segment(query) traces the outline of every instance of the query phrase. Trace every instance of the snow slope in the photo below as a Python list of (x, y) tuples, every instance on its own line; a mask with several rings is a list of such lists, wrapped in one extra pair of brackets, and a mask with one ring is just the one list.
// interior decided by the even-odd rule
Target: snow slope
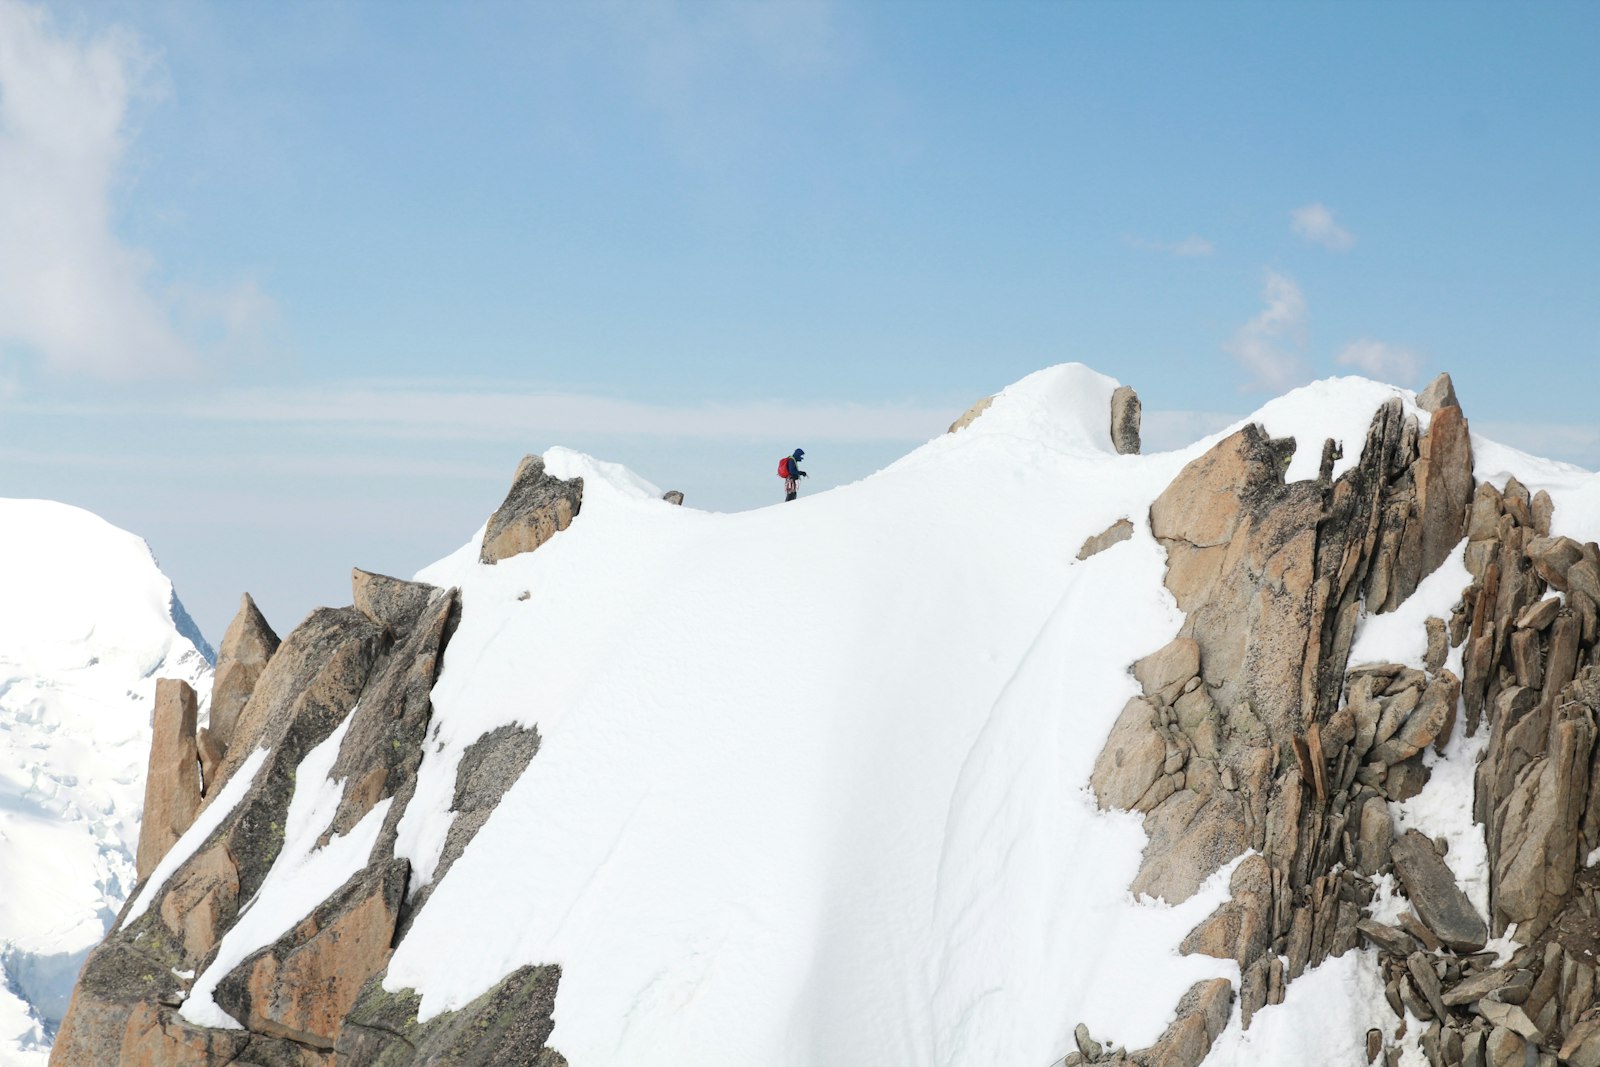
[(0, 1063), (13, 1067), (43, 1063), (83, 957), (104, 933), (133, 886), (135, 853), (151, 734), (150, 723), (156, 676), (183, 678), (209, 697), (211, 655), (143, 541), (80, 509), (49, 501), (0, 499)]
[[(1106, 414), (1115, 382), (1076, 364), (1046, 369), (1004, 391), (982, 417), (861, 482), (787, 504), (729, 516), (670, 506), (629, 472), (559, 448), (545, 454), (552, 474), (585, 477), (583, 514), (540, 551), (481, 567), (475, 540), (418, 577), (463, 589), (464, 614), (435, 691), (435, 729), (400, 836), (420, 884), (432, 879), (447, 829), (454, 772), (466, 745), (505, 722), (539, 727), (542, 751), (438, 888), (394, 956), (385, 986), (419, 990), (424, 1018), (463, 1005), (523, 963), (561, 964), (552, 1046), (582, 1064), (960, 1064), (1044, 1067), (1068, 1051), (1078, 1021), (1099, 1038), (1136, 1048), (1158, 1037), (1183, 989), (1234, 964), (1175, 953), (1180, 939), (1226, 895), (1227, 869), (1180, 907), (1128, 896), (1145, 837), (1137, 817), (1096, 812), (1086, 780), (1113, 720), (1135, 687), (1126, 666), (1169, 641), (1182, 620), (1163, 584), (1164, 556), (1147, 529), (1148, 505), (1183, 466), (1237, 426), (1176, 453), (1124, 457), (1109, 452)], [(1244, 1035), (1235, 1021), (1210, 1063), (1311, 1062), (1389, 1020), (1368, 965), (1333, 960)], [(1300, 442), (1289, 478), (1314, 477), (1325, 436), (1345, 443), (1341, 469), (1355, 463), (1376, 406), (1395, 395), (1426, 425), (1411, 393), (1360, 378), (1320, 381), (1271, 402), (1248, 419)], [(1557, 497), (1557, 526), (1589, 538), (1600, 524), (1600, 477), (1475, 440), (1480, 478), (1518, 476)], [(1431, 833), (1472, 834), (1459, 815), (1476, 745), (1457, 739), (1449, 772), (1398, 817)], [(1421, 654), (1417, 633), (1377, 619), (1360, 637), (1361, 658), (1409, 660)], [(1444, 614), (1467, 582), (1455, 558), (1417, 595)], [(1084, 539), (1127, 516), (1135, 536), (1082, 563), (1073, 558)]]

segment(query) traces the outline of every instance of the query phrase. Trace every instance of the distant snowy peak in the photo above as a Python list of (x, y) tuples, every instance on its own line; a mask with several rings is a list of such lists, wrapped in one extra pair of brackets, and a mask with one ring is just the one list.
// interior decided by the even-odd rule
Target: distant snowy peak
[(150, 717), (157, 676), (183, 679), (208, 698), (212, 654), (143, 540), (82, 509), (51, 501), (0, 499), (0, 879), (0, 1061), (8, 1065), (42, 1063), (82, 958), (100, 937), (134, 885), (133, 865), (151, 736)]

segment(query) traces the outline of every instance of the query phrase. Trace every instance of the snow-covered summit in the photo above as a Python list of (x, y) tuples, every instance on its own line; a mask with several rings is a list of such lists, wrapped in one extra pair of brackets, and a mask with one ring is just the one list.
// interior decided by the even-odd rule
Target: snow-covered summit
[(77, 969), (132, 889), (155, 678), (183, 678), (203, 694), (209, 689), (210, 652), (142, 540), (81, 509), (50, 501), (0, 499), (0, 1061), (9, 1064), (43, 1063), (50, 1033), (63, 1015)]

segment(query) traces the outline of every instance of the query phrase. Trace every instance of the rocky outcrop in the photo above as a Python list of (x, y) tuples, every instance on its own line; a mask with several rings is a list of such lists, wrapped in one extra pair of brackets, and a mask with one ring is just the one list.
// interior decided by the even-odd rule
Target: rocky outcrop
[[(1470, 437), (1448, 377), (1440, 377), (1421, 398), (1432, 417), (1426, 432), (1395, 400), (1376, 413), (1357, 467), (1331, 480), (1340, 445), (1328, 441), (1319, 480), (1284, 486), (1280, 472), (1292, 446), (1247, 427), (1189, 465), (1151, 508), (1152, 533), (1168, 548), (1167, 583), (1186, 615), (1179, 640), (1132, 667), (1142, 692), (1119, 717), (1090, 782), (1103, 805), (1144, 812), (1150, 844), (1132, 889), (1184, 895), (1231, 853), (1255, 849), (1234, 872), (1231, 900), (1191, 933), (1182, 950), (1237, 960), (1243, 1023), (1310, 965), (1363, 944), (1379, 953), (1398, 1026), (1368, 1034), (1369, 1054), (1397, 1064), (1405, 1019), (1420, 1021), (1422, 1054), (1433, 1065), (1600, 1061), (1595, 954), (1600, 951), (1600, 872), (1582, 864), (1600, 844), (1600, 662), (1600, 547), (1551, 536), (1553, 502), (1511, 478), (1503, 489), (1472, 483)], [(1415, 796), (1428, 781), (1427, 748), (1443, 750), (1455, 730), (1486, 728), (1490, 739), (1476, 773), (1475, 806), (1489, 849), (1489, 915), (1474, 908), (1436, 842), (1413, 830), (1397, 836), (1388, 805)], [(1448, 619), (1427, 619), (1424, 670), (1388, 663), (1345, 669), (1358, 614), (1396, 609), (1465, 538), (1470, 584)], [(1412, 907), (1394, 927), (1367, 915), (1376, 876), (1389, 874)], [(1507, 934), (1523, 945), (1505, 962), (1483, 950), (1489, 936)], [(1446, 667), (1452, 646), (1462, 651), (1460, 674)]]
[(140, 879), (145, 878), (193, 821), (201, 802), (201, 781), (199, 757), (196, 745), (197, 698), (195, 692), (186, 682), (160, 678), (157, 682), (153, 721), (153, 737), (146, 782), (145, 799), (137, 855), (137, 869)]
[(662, 499), (667, 503), (681, 506), (684, 502), (685, 497), (681, 491), (673, 490), (669, 490), (663, 493)]
[(210, 707), (209, 731), (218, 748), (224, 752), (232, 739), (237, 721), (257, 682), (280, 642), (249, 594), (241, 595), (240, 609), (229, 625), (218, 651)]
[[(432, 711), (431, 692), (459, 618), (458, 593), (356, 569), (352, 582), (353, 607), (316, 610), (268, 656), (237, 715), (226, 754), (211, 753), (219, 785), (252, 761), (252, 779), (210, 832), (160, 886), (140, 886), (148, 905), (131, 920), (133, 901), (83, 967), (52, 1056), (54, 1065), (160, 1064), (166, 1067), (324, 1067), (424, 1063), (561, 1065), (561, 1056), (545, 1047), (558, 970), (524, 968), (463, 1011), (417, 1024), (415, 997), (382, 991), (382, 977), (399, 933), (429, 901), (428, 891), (412, 892), (409, 862), (395, 856), (398, 825), (413, 797)], [(343, 727), (328, 778), (343, 785), (316, 845), (351, 834), (366, 816), (381, 818), (368, 862), (280, 936), (214, 975), (213, 1001), (244, 1029), (214, 1029), (189, 1022), (180, 1012), (194, 984), (216, 964), (224, 937), (265, 882), (285, 846), (287, 816), (305, 756)], [(458, 857), (539, 748), (537, 732), (507, 726), (470, 746), (460, 765), (441, 873)], [(189, 767), (189, 808), (197, 807), (199, 774), (192, 695), (165, 683), (155, 757)], [(166, 827), (173, 841), (187, 824), (152, 804), (154, 828)], [(254, 616), (244, 610), (233, 647), (247, 646)], [(170, 768), (150, 781), (169, 788), (177, 777)], [(521, 508), (530, 498), (514, 489), (508, 507)]]
[(533, 551), (571, 523), (580, 510), (583, 490), (582, 479), (562, 480), (547, 473), (542, 456), (528, 455), (521, 461), (506, 499), (488, 521), (480, 553), (480, 561), (489, 565), (524, 552)]
[(951, 424), (947, 432), (955, 433), (967, 427), (988, 409), (994, 400), (994, 395), (983, 398), (976, 402)]
[(1118, 454), (1140, 454), (1141, 404), (1136, 392), (1130, 386), (1120, 386), (1112, 393), (1110, 419), (1110, 435), (1113, 446)]
[(444, 1013), (423, 1024), (417, 1023), (419, 999), (408, 992), (388, 993), (378, 977), (370, 980), (346, 1021), (336, 1048), (336, 1064), (369, 1067), (417, 1067), (443, 1063), (456, 1067), (498, 1067), (503, 1064), (524, 1067), (566, 1067), (566, 1059), (545, 1044), (553, 1027), (552, 1013), (560, 972), (556, 967), (522, 967), (459, 1011)]
[(410, 866), (403, 860), (393, 860), (381, 866), (368, 867), (272, 945), (249, 956), (222, 981), (215, 993), (216, 1002), (249, 1030), (323, 1050), (331, 1050), (365, 983), (386, 965)]
[(1131, 521), (1124, 518), (1116, 521), (1104, 531), (1085, 540), (1076, 557), (1081, 562), (1119, 543), (1126, 541), (1132, 536), (1133, 528)]

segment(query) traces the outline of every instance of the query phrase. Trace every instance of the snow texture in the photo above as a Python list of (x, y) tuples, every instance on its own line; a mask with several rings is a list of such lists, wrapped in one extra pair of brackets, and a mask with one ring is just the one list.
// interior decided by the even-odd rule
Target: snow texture
[(0, 499), (0, 1064), (42, 1064), (86, 952), (102, 938), (135, 883), (134, 859), (151, 735), (150, 723), (156, 677), (182, 678), (196, 688), (204, 709), (208, 703), (211, 673), (207, 648), (142, 540), (80, 509), (49, 501)]

